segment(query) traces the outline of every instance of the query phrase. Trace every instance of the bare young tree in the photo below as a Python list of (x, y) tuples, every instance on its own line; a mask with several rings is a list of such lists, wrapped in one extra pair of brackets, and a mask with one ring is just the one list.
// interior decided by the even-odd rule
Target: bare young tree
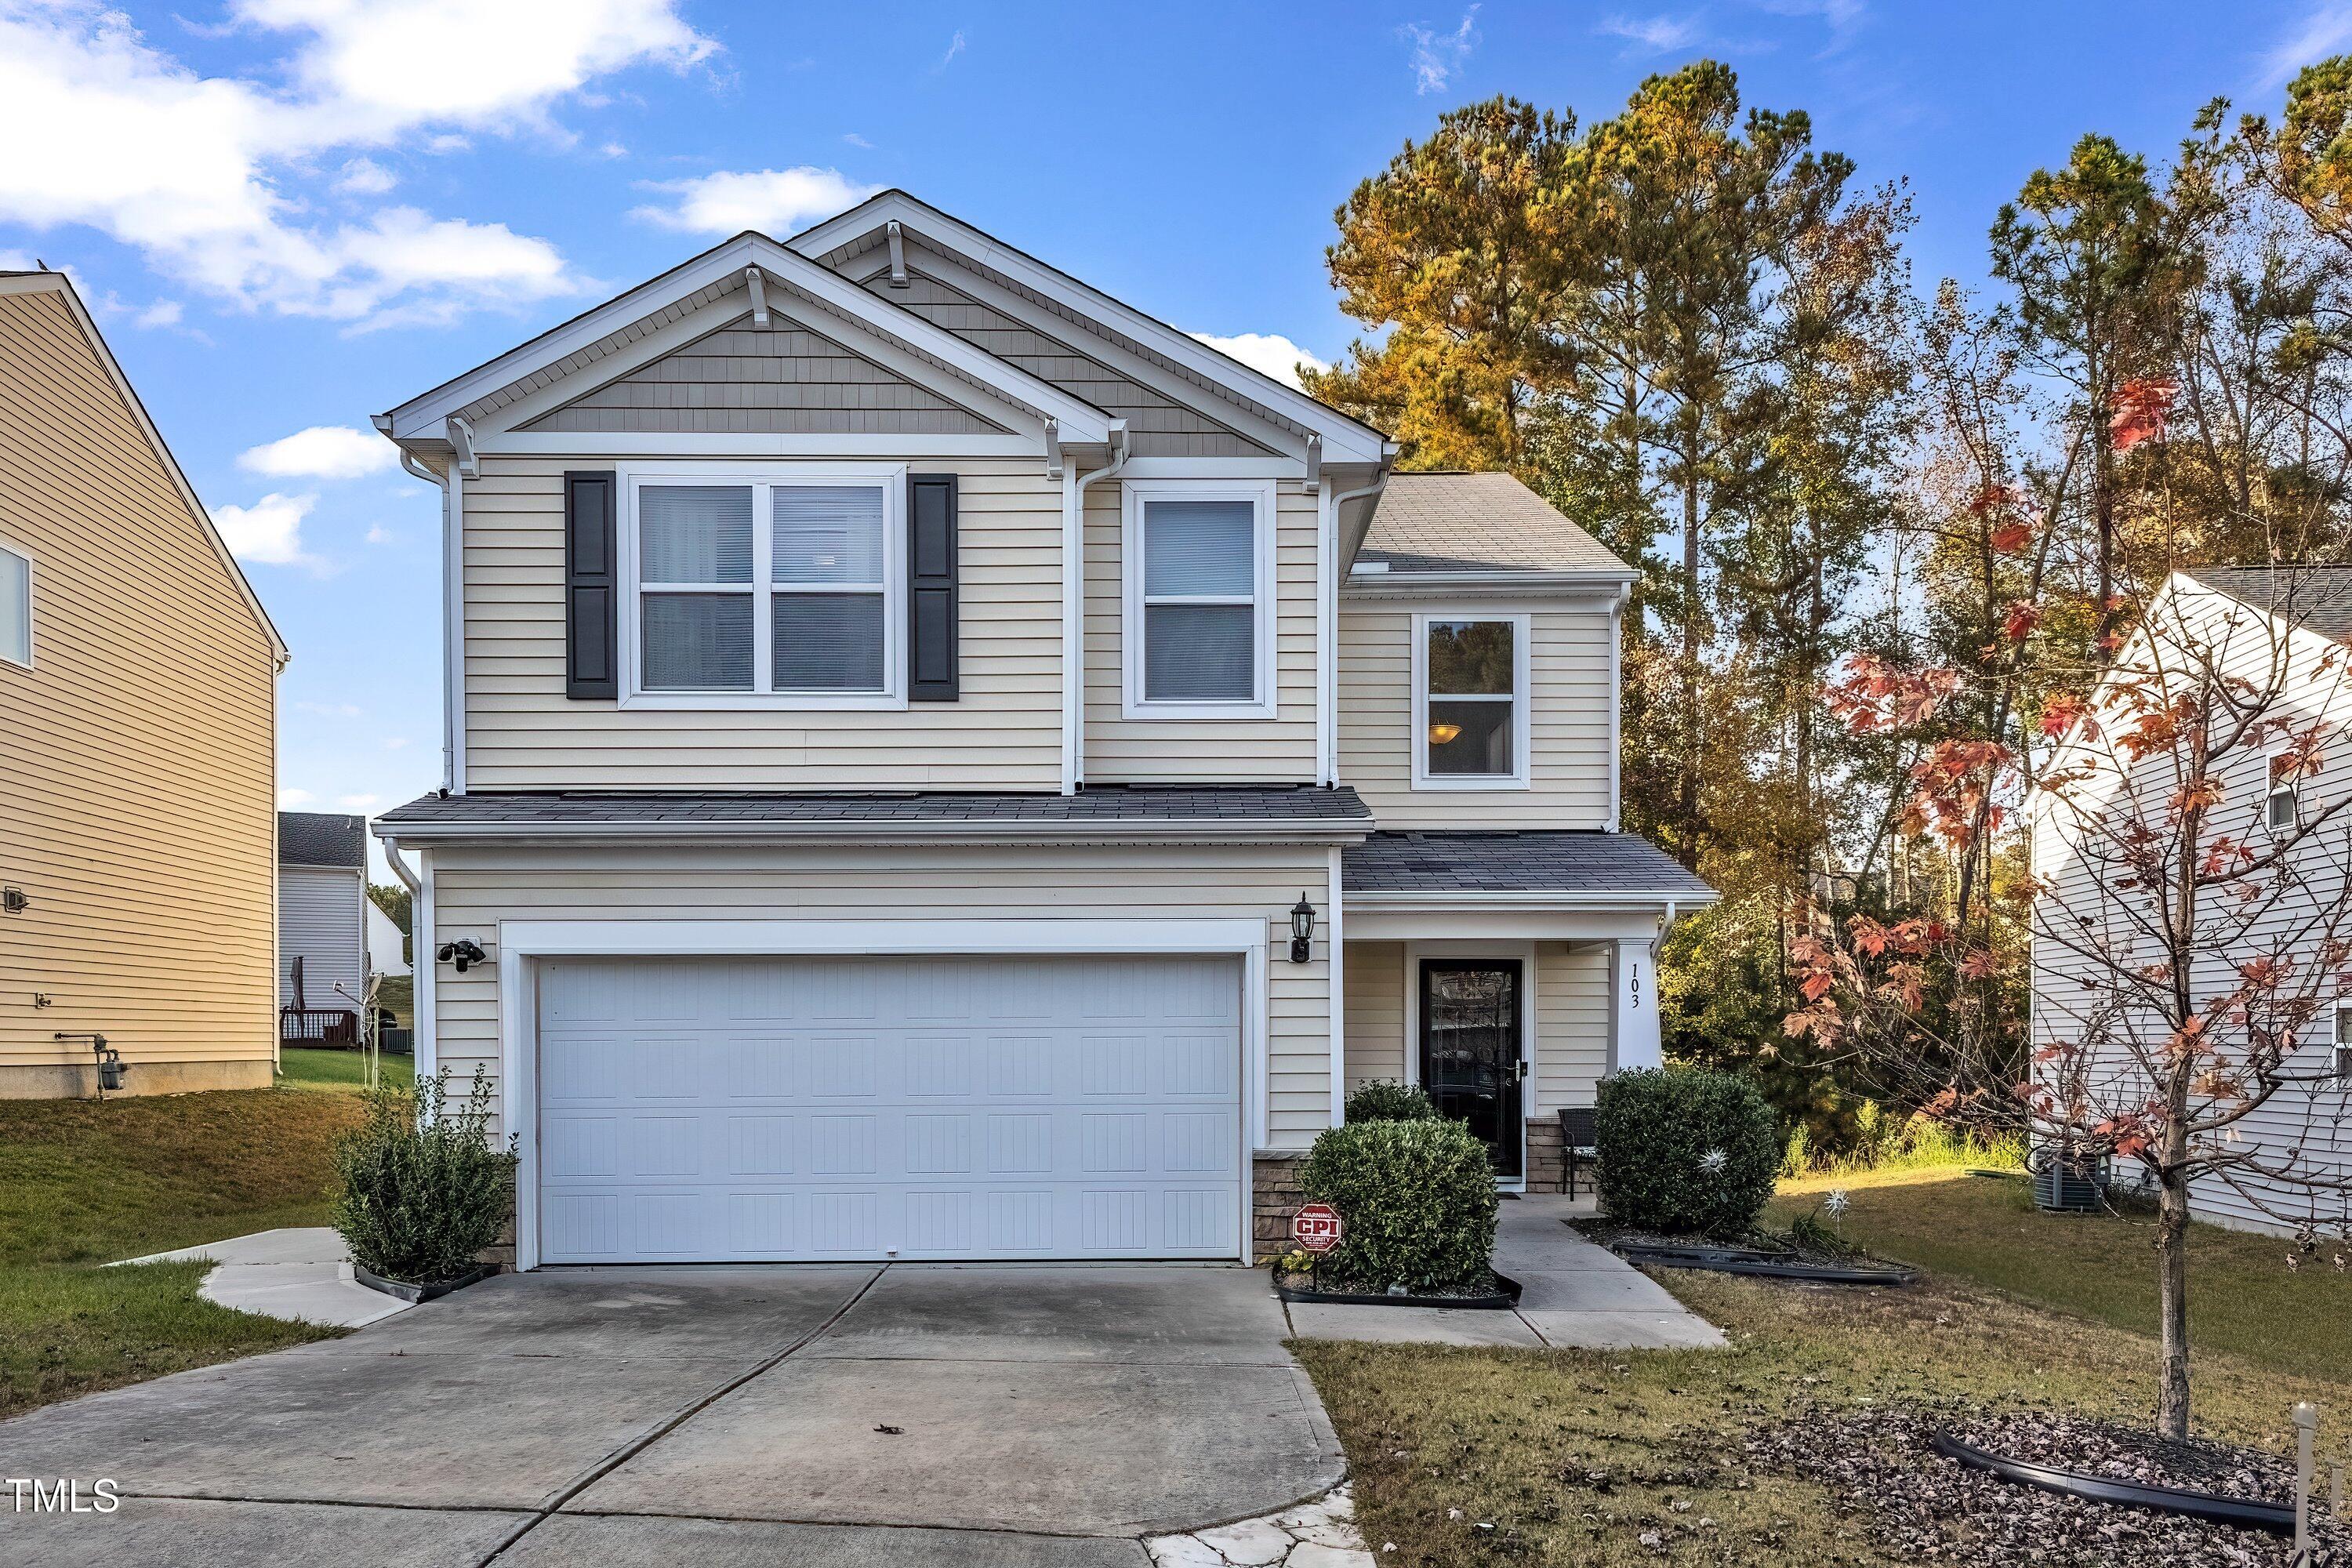
[[(2149, 595), (2141, 623), (2088, 698), (2053, 700), (2042, 715), (2049, 742), (2030, 800), (2034, 865), (2010, 889), (2030, 911), (2032, 1016), (2025, 1060), (2012, 1037), (1965, 1006), (1922, 1009), (1939, 969), (1990, 981), (2012, 959), (1928, 921), (1817, 930), (1801, 955), (1808, 1007), (1790, 1026), (1842, 1047), (1857, 1068), (1949, 1112), (1970, 1113), (2025, 1131), (2043, 1151), (2137, 1169), (2155, 1194), (2160, 1322), (2159, 1429), (2185, 1436), (2190, 1411), (2187, 1264), (2192, 1202), (2305, 1231), (2352, 1222), (2352, 1083), (2338, 1068), (2336, 1010), (2352, 1004), (2352, 665), (2337, 635), (2352, 632), (2352, 568), (2207, 568)], [(1973, 752), (1937, 767), (1934, 748), (1916, 773), (1923, 823), (1966, 816), (2013, 760)], [(1880, 699), (1921, 722), (1958, 694), (1955, 678), (1884, 676)]]

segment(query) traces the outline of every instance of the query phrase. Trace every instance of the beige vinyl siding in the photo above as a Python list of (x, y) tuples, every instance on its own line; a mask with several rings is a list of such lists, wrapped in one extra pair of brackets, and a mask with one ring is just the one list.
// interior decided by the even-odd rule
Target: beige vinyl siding
[(620, 789), (848, 790), (873, 789), (1058, 790), (1061, 773), (1061, 496), (1036, 459), (909, 459), (910, 471), (960, 474), (961, 699), (953, 703), (912, 703), (904, 710), (661, 710), (564, 698), (562, 474), (599, 459), (484, 456), (479, 479), (465, 482), (466, 687), (468, 788), (482, 790)]
[(136, 1069), (142, 1063), (266, 1062), (274, 1052), (274, 668), (268, 637), (63, 298), (41, 292), (0, 295), (0, 536), (34, 557), (34, 668), (0, 662), (0, 883), (24, 890), (30, 907), (0, 918), (0, 1069), (90, 1061), (88, 1045), (54, 1041), (55, 1032), (101, 1031)]
[[(1588, 1106), (1609, 1065), (1610, 950), (1606, 943), (1536, 942), (1532, 972), (1534, 1038), (1528, 1116), (1549, 1118), (1561, 1107)], [(1346, 1079), (1351, 1090), (1375, 1079), (1417, 1081), (1417, 1042), (1408, 1039), (1408, 987), (1415, 983), (1402, 941), (1349, 942), (1345, 956)], [(1428, 956), (1479, 957), (1474, 947), (1451, 942), (1428, 950)], [(1496, 957), (1524, 959), (1527, 943), (1502, 942), (1494, 950)], [(1433, 941), (1443, 933), (1442, 923), (1432, 921)]]
[(473, 938), (489, 960), (459, 976), (445, 965), (436, 977), (437, 1059), (455, 1082), (467, 1081), (478, 1063), (495, 1079), (499, 1069), (498, 921), (509, 919), (1169, 919), (1250, 918), (1265, 920), (1269, 930), (1268, 1117), (1274, 1148), (1304, 1148), (1328, 1121), (1329, 971), (1321, 924), (1309, 963), (1287, 962), (1288, 910), (1302, 888), (1320, 888), (1328, 873), (1328, 850), (1319, 847), (1100, 847), (1057, 846), (1017, 848), (990, 847), (590, 849), (445, 847), (432, 852), (436, 942)]
[[(2033, 870), (2052, 889), (2035, 907), (2039, 933), (2084, 916), (2115, 963), (2152, 963), (2160, 952), (2136, 931), (2111, 884), (2124, 873), (2094, 865), (2077, 850), (2065, 826), (2073, 815), (2041, 798), (2033, 810)], [(2308, 964), (2342, 886), (2341, 837), (2332, 831), (2304, 838), (2294, 853), (2304, 898), (2292, 894), (2268, 907), (2234, 950), (2200, 952), (2192, 977), (2192, 994), (2208, 999), (2234, 990), (2236, 963), (2275, 951), (2296, 952), (2295, 931), (2310, 931), (2300, 957)], [(2273, 1163), (2295, 1153), (2306, 1166), (2337, 1177), (2352, 1170), (2352, 1084), (2286, 1084), (2235, 1126), (2232, 1142)], [(2347, 1209), (2346, 1197), (2241, 1172), (2232, 1182), (2212, 1179), (2194, 1184), (2191, 1205), (2200, 1218), (2256, 1229), (2275, 1228), (2303, 1219), (2341, 1224)], [(2295, 631), (2288, 643), (2286, 672), (2268, 713), (2300, 731), (2316, 724), (2334, 733), (2352, 724), (2352, 686), (2341, 647), (2308, 632)], [(2105, 974), (2106, 968), (2037, 933), (2033, 952), (2031, 1032), (2036, 1047), (2081, 1039), (2090, 1023), (2078, 977)], [(2224, 653), (2220, 668), (2258, 693), (2270, 684), (2275, 625), (2259, 611), (2198, 589), (2185, 612)], [(2242, 838), (2259, 849), (2267, 840), (2261, 818), (2268, 763), (2261, 746), (2234, 750), (2216, 771), (2223, 794), (2211, 831)], [(2118, 1047), (2094, 1068), (2104, 1073), (2103, 1103), (2122, 1104), (2145, 1096), (2146, 1075)], [(2173, 753), (2160, 750), (2139, 766), (2139, 814), (2160, 816), (2177, 768)], [(2318, 774), (2300, 782), (2305, 817), (2352, 791), (2352, 779), (2331, 751)], [(2287, 1070), (2316, 1073), (2327, 1061), (2324, 1026), (2315, 1023)], [(2148, 657), (2137, 642), (2122, 657), (2126, 667), (2146, 668)], [(2117, 1176), (2135, 1180), (2141, 1167), (2118, 1161)], [(2177, 668), (2187, 661), (2175, 648), (2163, 657)], [(2071, 764), (2061, 757), (2043, 763), (2044, 773)], [(2303, 994), (2299, 979), (2289, 984), (2289, 994)], [(2161, 609), (2150, 624), (2168, 624)]]
[(1003, 434), (1000, 426), (798, 323), (777, 318), (771, 328), (757, 328), (744, 315), (520, 426), (533, 432), (958, 434)]
[(1114, 480), (1088, 489), (1085, 522), (1086, 780), (1091, 784), (1174, 782), (1314, 782), (1316, 772), (1316, 611), (1318, 499), (1312, 495), (1276, 493), (1275, 669), (1276, 719), (1129, 720), (1123, 718), (1125, 612), (1122, 503)]
[(1535, 992), (1536, 1040), (1530, 1117), (1552, 1117), (1560, 1108), (1589, 1106), (1610, 1066), (1610, 947), (1601, 943), (1540, 942), (1537, 948)]
[(1403, 943), (1396, 942), (1347, 942), (1343, 963), (1345, 1000), (1345, 1075), (1350, 1092), (1377, 1079), (1401, 1082), (1412, 1079), (1405, 1045), (1405, 970)]
[[(1129, 424), (1131, 454), (1138, 457), (1265, 457), (1268, 450), (1215, 420), (1113, 371), (1068, 342), (1051, 338), (974, 300), (938, 279), (914, 273), (904, 289), (890, 288), (887, 269), (866, 279), (868, 290)], [(1082, 330), (1068, 334), (1075, 339), (1086, 336)]]
[[(1612, 717), (1619, 699), (1612, 681), (1612, 617), (1603, 606), (1544, 607), (1538, 604), (1531, 616), (1530, 788), (1487, 791), (1412, 789), (1412, 616), (1426, 607), (1453, 611), (1465, 606), (1433, 597), (1423, 605), (1409, 600), (1342, 598), (1339, 612), (1339, 671), (1337, 710), (1339, 780), (1356, 789), (1386, 829), (1511, 827), (1589, 829), (1610, 827)], [(1496, 604), (1485, 608), (1502, 615), (1524, 607)]]

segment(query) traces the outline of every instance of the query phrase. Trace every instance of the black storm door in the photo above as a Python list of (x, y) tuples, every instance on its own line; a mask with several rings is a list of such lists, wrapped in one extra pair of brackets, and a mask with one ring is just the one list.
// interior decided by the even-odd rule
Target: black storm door
[(1488, 1145), (1497, 1177), (1514, 1181), (1522, 1175), (1523, 1141), (1520, 962), (1507, 960), (1423, 960), (1420, 967), (1420, 1080), (1442, 1113), (1468, 1123), (1472, 1131)]

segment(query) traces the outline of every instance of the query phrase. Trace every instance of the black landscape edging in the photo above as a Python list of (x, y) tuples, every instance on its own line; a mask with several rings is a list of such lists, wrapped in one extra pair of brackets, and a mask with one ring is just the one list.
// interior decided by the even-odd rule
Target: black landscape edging
[(1456, 1296), (1399, 1295), (1326, 1291), (1276, 1283), (1276, 1293), (1286, 1303), (1439, 1308), (1458, 1310), (1499, 1310), (1514, 1309), (1521, 1298), (1522, 1285), (1498, 1273), (1492, 1276), (1499, 1289), (1482, 1295)]
[(443, 1280), (422, 1284), (389, 1279), (354, 1263), (354, 1276), (358, 1282), (371, 1289), (414, 1304), (436, 1300), (484, 1279), (499, 1272), (497, 1264), (478, 1265), (464, 1273)]
[(1906, 1266), (1811, 1263), (1796, 1258), (1746, 1248), (1696, 1246), (1665, 1246), (1621, 1241), (1611, 1243), (1611, 1249), (1629, 1262), (1816, 1283), (1900, 1287), (1916, 1283), (1921, 1270)]
[(1936, 1452), (1966, 1467), (1984, 1470), (2010, 1482), (2084, 1500), (2162, 1511), (2233, 1526), (2292, 1535), (2294, 1513), (2292, 1506), (2194, 1490), (2119, 1480), (2009, 1458), (1978, 1448), (1941, 1430), (1931, 1440)]

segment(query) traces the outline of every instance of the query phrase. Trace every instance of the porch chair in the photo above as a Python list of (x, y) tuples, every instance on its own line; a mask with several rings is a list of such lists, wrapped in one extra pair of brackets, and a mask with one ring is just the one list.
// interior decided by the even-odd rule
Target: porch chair
[(1596, 1131), (1596, 1110), (1593, 1107), (1561, 1108), (1559, 1112), (1567, 1179), (1568, 1196), (1573, 1200), (1577, 1195), (1577, 1175), (1580, 1166), (1592, 1165), (1597, 1160)]

